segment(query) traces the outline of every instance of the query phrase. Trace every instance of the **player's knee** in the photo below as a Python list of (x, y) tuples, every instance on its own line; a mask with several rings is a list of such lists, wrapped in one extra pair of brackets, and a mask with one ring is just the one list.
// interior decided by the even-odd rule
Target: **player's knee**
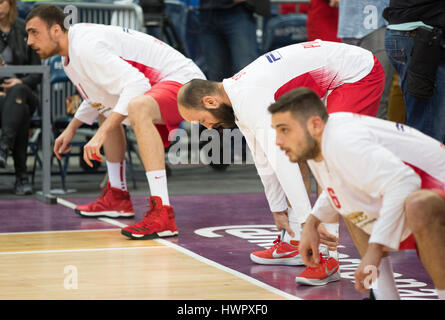
[(136, 97), (131, 100), (128, 105), (128, 116), (130, 120), (131, 121), (135, 120), (138, 118), (138, 114), (140, 117), (143, 109), (144, 101), (145, 100), (144, 97), (138, 96), (140, 97)]
[(154, 122), (157, 112), (156, 108), (158, 108), (157, 104), (151, 97), (147, 96), (140, 96), (131, 100), (128, 106), (128, 116), (130, 121), (132, 125), (137, 123), (142, 120), (145, 124), (148, 121)]
[(405, 201), (405, 212), (407, 220), (408, 225), (414, 233), (427, 230), (431, 226), (435, 223), (435, 221), (438, 217), (438, 213), (435, 209), (435, 204), (437, 200), (437, 195), (432, 192), (424, 190), (419, 190), (409, 195)]
[(99, 125), (99, 126), (103, 124), (106, 119), (106, 117), (101, 114), (99, 114), (98, 119), (97, 118)]

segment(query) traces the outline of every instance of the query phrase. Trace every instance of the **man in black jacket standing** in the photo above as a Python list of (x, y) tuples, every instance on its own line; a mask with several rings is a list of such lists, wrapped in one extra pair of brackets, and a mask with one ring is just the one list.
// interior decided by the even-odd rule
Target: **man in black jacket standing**
[(415, 128), (440, 141), (445, 143), (445, 42), (444, 38), (445, 32), (445, 2), (441, 0), (391, 0), (389, 6), (383, 12), (383, 16), (389, 23), (386, 34), (385, 47), (390, 60), (399, 75), (406, 107), (406, 124)]
[(27, 35), (25, 28), (25, 22), (19, 18), (16, 5), (16, 0), (0, 0), (0, 54), (2, 58), (0, 62), (0, 122), (1, 126), (0, 147), (0, 168), (5, 168), (9, 152), (12, 151), (16, 176), (15, 189), (15, 193), (21, 195), (32, 193), (32, 189), (28, 181), (26, 163), (30, 118), (35, 111), (38, 101), (35, 91), (41, 79), (40, 74), (6, 74), (6, 72), (2, 72), (2, 65), (37, 65), (41, 64), (40, 58), (26, 43)]

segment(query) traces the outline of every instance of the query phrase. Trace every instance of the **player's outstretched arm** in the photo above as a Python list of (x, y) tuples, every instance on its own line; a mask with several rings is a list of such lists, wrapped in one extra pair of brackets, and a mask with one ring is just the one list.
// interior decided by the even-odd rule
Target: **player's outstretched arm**
[(319, 237), (318, 227), (321, 222), (318, 218), (311, 214), (306, 221), (304, 225), (302, 230), (299, 248), (300, 254), (304, 262), (307, 266), (314, 267), (318, 266), (320, 260), (319, 253), (320, 235)]
[(354, 274), (355, 282), (355, 289), (361, 292), (367, 292), (371, 287), (372, 283), (377, 279), (378, 275), (378, 267), (385, 253), (383, 245), (376, 243), (369, 243), (368, 248), (360, 264), (356, 270)]
[(276, 226), (279, 231), (284, 230), (292, 237), (296, 236), (290, 227), (289, 222), (288, 212), (286, 209), (285, 211), (277, 212), (272, 212)]
[(337, 246), (339, 245), (339, 238), (334, 235), (328, 232), (323, 224), (320, 223), (318, 227), (318, 231), (320, 238), (320, 242), (328, 247), (329, 250), (333, 251), (337, 250)]
[(84, 153), (83, 157), (85, 162), (91, 167), (93, 167), (91, 160), (102, 161), (102, 156), (100, 150), (106, 139), (108, 134), (119, 126), (126, 117), (126, 116), (116, 112), (113, 112), (100, 126), (95, 134), (84, 147)]
[(56, 156), (60, 161), (61, 159), (61, 155), (62, 153), (66, 153), (70, 151), (72, 147), (70, 144), (77, 130), (83, 123), (83, 122), (74, 117), (73, 119), (62, 133), (58, 137), (55, 141), (53, 150)]

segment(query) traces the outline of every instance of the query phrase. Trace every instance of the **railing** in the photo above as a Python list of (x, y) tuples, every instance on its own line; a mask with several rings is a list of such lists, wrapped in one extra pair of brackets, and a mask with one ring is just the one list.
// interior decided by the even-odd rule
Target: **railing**
[(132, 3), (95, 3), (87, 2), (65, 1), (50, 1), (42, 2), (38, 1), (35, 5), (46, 4), (51, 4), (56, 5), (65, 9), (65, 13), (69, 14), (73, 19), (72, 23), (82, 22), (95, 23), (109, 25), (116, 25), (132, 29), (143, 32), (145, 32), (143, 13), (142, 9), (139, 5)]
[(42, 88), (42, 99), (41, 103), (42, 107), (42, 162), (43, 166), (42, 171), (42, 190), (36, 193), (37, 198), (48, 203), (55, 203), (56, 198), (50, 194), (51, 188), (51, 156), (52, 152), (51, 147), (51, 136), (50, 109), (50, 67), (46, 65), (33, 65), (21, 66), (16, 65), (12, 66), (5, 66), (0, 68), (7, 73), (17, 73), (21, 74), (34, 73), (42, 74), (42, 80), (41, 84)]

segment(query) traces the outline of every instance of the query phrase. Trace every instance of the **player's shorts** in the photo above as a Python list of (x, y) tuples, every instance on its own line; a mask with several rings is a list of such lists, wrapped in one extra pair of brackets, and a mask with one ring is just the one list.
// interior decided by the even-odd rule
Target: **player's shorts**
[[(445, 184), (444, 184), (420, 169), (408, 163), (404, 163), (409, 166), (418, 174), (421, 179), (421, 189), (426, 189), (438, 194), (440, 196), (445, 200)], [(412, 233), (410, 236), (400, 243), (399, 249), (402, 250), (413, 249), (417, 249), (416, 242)]]
[(326, 103), (328, 113), (341, 112), (351, 112), (375, 117), (379, 108), (382, 93), (384, 88), (385, 80), (385, 76), (384, 71), (378, 59), (374, 56), (374, 66), (370, 73), (359, 81), (352, 83), (345, 83), (334, 89), (327, 97)]
[(161, 137), (165, 147), (169, 146), (171, 142), (169, 139), (169, 135), (174, 134), (174, 132), (179, 126), (184, 119), (180, 115), (178, 110), (177, 99), (177, 94), (182, 84), (174, 81), (163, 81), (153, 85), (144, 95), (149, 95), (155, 99), (158, 104), (160, 108), (161, 115), (165, 124), (159, 125), (157, 123), (156, 127)]

